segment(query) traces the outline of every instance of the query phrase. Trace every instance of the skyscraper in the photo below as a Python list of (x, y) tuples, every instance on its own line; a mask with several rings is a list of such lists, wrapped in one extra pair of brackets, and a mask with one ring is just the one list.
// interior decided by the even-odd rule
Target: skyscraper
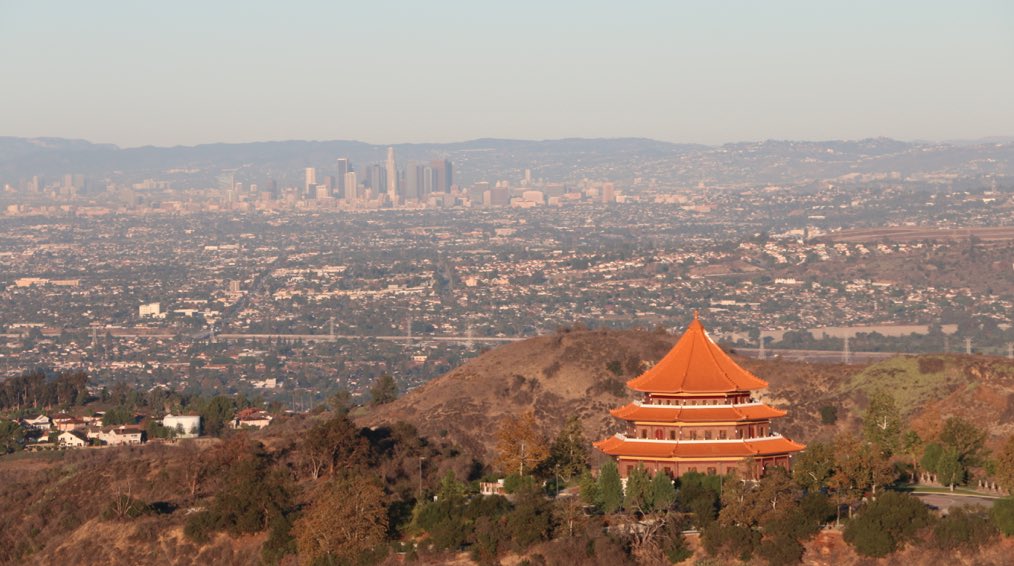
[(314, 167), (309, 167), (305, 169), (305, 180), (303, 196), (310, 196), (316, 184), (316, 171)]
[(354, 171), (348, 171), (344, 177), (344, 197), (347, 203), (355, 203), (358, 199), (358, 184), (356, 174)]
[[(398, 203), (398, 175), (395, 157), (395, 151), (393, 147), (388, 147), (386, 165), (386, 188), (389, 199), (392, 203)], [(379, 191), (381, 187), (376, 187)]]
[(337, 167), (337, 185), (336, 187), (338, 195), (342, 195), (345, 189), (344, 182), (346, 174), (350, 171), (349, 162), (348, 158), (338, 158), (336, 163)]
[(448, 192), (453, 184), (453, 172), (452, 163), (448, 160), (444, 159), (442, 160), (435, 160), (431, 162), (431, 167), (433, 171), (434, 181), (433, 190), (437, 192)]

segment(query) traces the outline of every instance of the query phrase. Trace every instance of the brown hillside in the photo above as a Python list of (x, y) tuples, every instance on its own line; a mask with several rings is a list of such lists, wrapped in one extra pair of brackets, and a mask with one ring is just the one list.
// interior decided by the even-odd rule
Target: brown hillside
[[(596, 330), (563, 332), (515, 343), (492, 350), (411, 392), (394, 402), (374, 409), (360, 419), (362, 424), (370, 426), (402, 420), (413, 423), (424, 436), (448, 438), (485, 461), (492, 461), (497, 424), (504, 415), (533, 411), (550, 437), (558, 431), (569, 416), (581, 417), (589, 442), (622, 430), (622, 424), (609, 414), (609, 410), (638, 397), (624, 383), (666, 354), (677, 338), (668, 334), (638, 330)], [(789, 415), (775, 426), (789, 436), (806, 440), (819, 426), (819, 400), (862, 367), (769, 360), (764, 361), (736, 358), (739, 363), (770, 383), (770, 391), (762, 394), (775, 405), (789, 410)]]
[[(446, 437), (481, 460), (490, 461), (497, 423), (505, 415), (533, 411), (548, 433), (555, 434), (571, 414), (582, 418), (589, 440), (619, 428), (608, 411), (632, 396), (624, 382), (635, 375), (645, 364), (657, 362), (676, 341), (672, 335), (637, 330), (629, 331), (594, 330), (562, 332), (506, 345), (486, 353), (409, 393), (392, 403), (376, 408), (361, 418), (362, 424), (371, 426), (403, 420), (414, 424), (423, 436)], [(607, 367), (612, 361), (619, 364), (619, 376)]]

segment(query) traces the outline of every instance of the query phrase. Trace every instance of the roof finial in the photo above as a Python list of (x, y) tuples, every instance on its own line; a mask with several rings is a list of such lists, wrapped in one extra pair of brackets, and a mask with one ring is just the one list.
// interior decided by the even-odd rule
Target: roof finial
[(699, 318), (699, 314), (697, 309), (694, 309), (693, 312), (693, 316), (694, 320), (698, 320)]

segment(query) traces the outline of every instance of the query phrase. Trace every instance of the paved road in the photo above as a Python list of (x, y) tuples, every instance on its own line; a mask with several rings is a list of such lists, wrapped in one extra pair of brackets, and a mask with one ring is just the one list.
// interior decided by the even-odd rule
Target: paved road
[(914, 495), (927, 504), (942, 511), (948, 511), (950, 508), (965, 505), (976, 505), (991, 508), (995, 500), (994, 498), (957, 494), (933, 493), (914, 493)]

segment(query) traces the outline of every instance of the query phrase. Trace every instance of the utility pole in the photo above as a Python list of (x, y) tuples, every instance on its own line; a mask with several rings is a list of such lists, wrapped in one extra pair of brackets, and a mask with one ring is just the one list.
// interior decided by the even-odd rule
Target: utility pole
[(520, 448), (521, 448), (520, 452), (519, 465), (519, 477), (523, 477), (524, 460), (525, 448), (525, 443), (522, 439)]
[(851, 355), (849, 343), (849, 336), (846, 335), (844, 338), (844, 342), (842, 356), (842, 360), (844, 364), (849, 364), (851, 360)]
[(1007, 344), (1007, 355), (1008, 359), (1014, 359), (1014, 342), (1012, 342)]
[(329, 320), (329, 336), (332, 341), (334, 340), (334, 317), (332, 316)]
[(759, 343), (758, 350), (758, 359), (763, 360), (766, 358), (765, 345), (763, 333), (762, 331), (759, 336), (758, 343)]
[(406, 318), (406, 330), (407, 344), (411, 346), (412, 340), (412, 317), (410, 316)]
[(971, 355), (972, 353), (971, 342), (971, 338), (965, 338), (964, 343), (965, 341), (965, 351), (966, 355)]
[(471, 323), (469, 323), (467, 327), (466, 338), (466, 345), (470, 350), (473, 346), (473, 332)]

